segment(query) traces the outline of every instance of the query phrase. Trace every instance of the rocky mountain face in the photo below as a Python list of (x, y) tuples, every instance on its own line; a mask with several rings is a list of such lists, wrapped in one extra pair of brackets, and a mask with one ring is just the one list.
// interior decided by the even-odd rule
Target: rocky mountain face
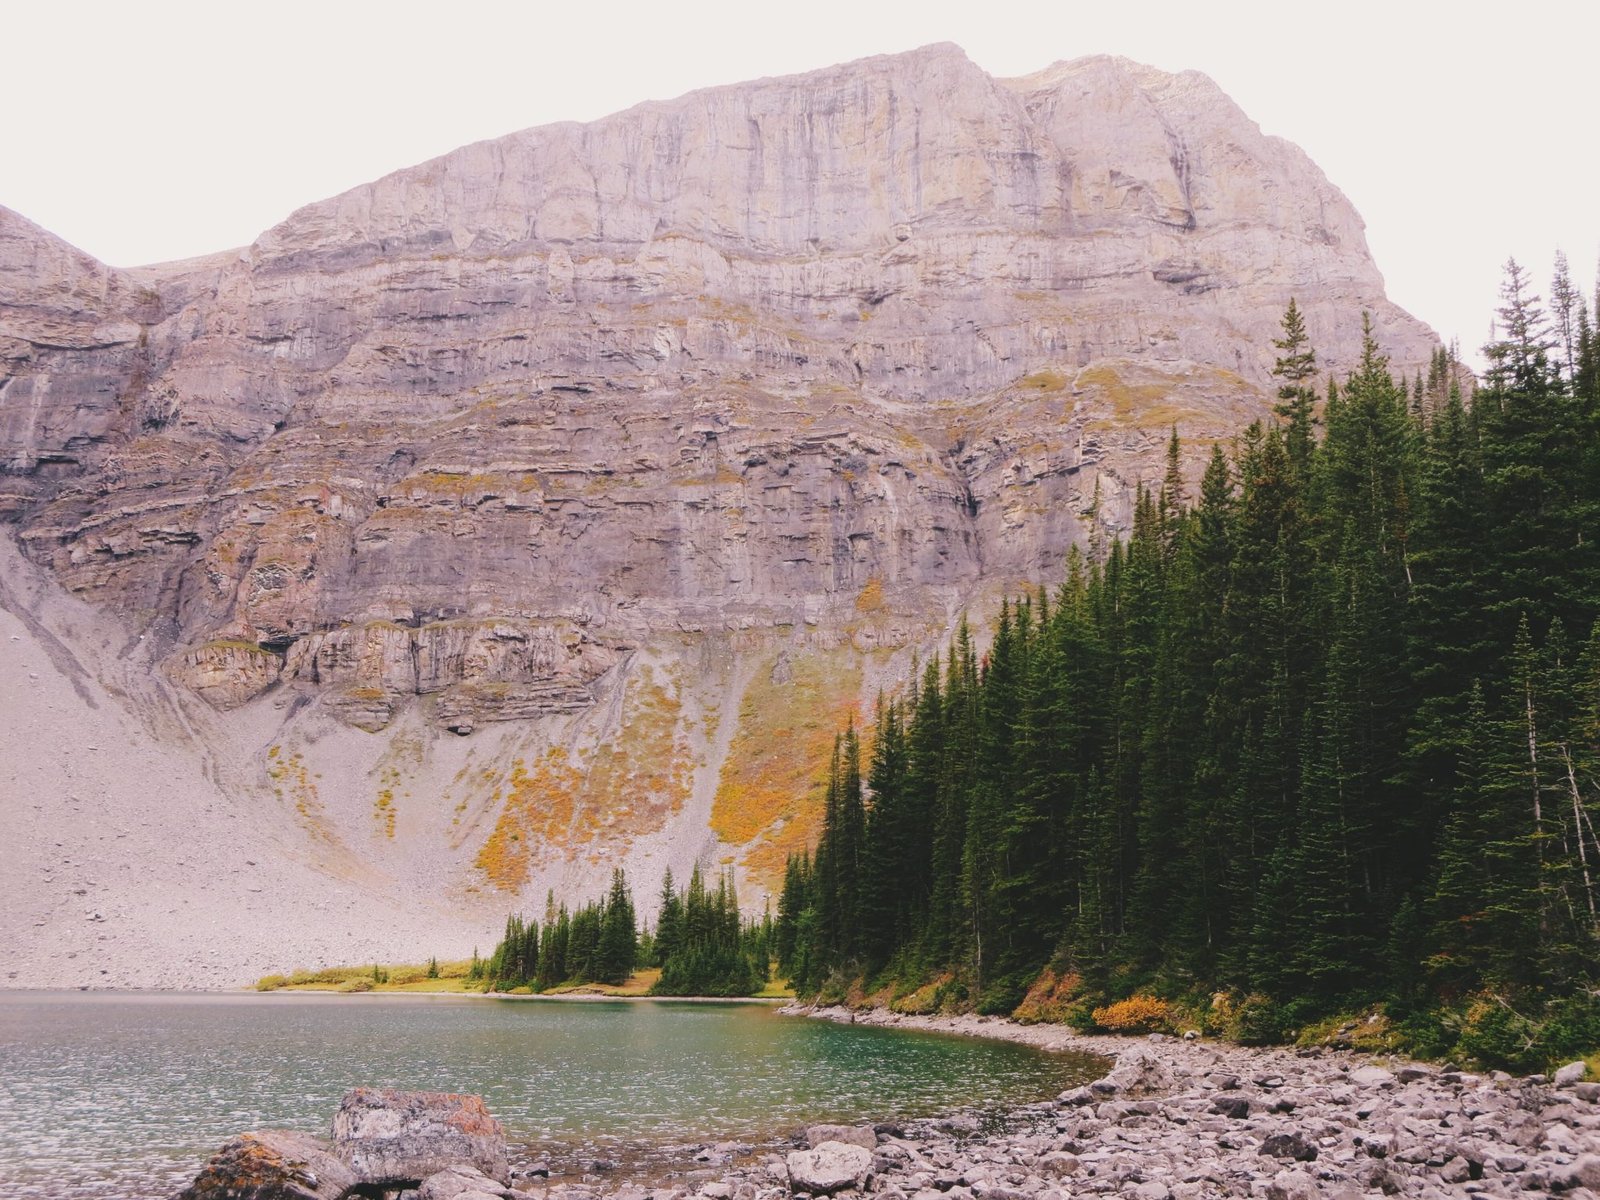
[(492, 900), (590, 880), (624, 860), (644, 879), (694, 859), (737, 864), (758, 886), (814, 828), (809, 776), (837, 721), (935, 645), (957, 615), (1023, 583), (1055, 579), (1068, 547), (1125, 526), (1137, 484), (1156, 480), (1171, 427), (1197, 457), (1270, 409), (1272, 340), (1285, 302), (1297, 297), (1324, 368), (1340, 374), (1356, 360), (1362, 309), (1397, 366), (1425, 362), (1437, 339), (1386, 299), (1353, 208), (1301, 151), (1261, 132), (1210, 80), (1097, 56), (1017, 79), (993, 79), (948, 45), (798, 76), (730, 87), (480, 143), (299, 210), (244, 250), (138, 270), (112, 270), (0, 208), (0, 510), (27, 558), (74, 597), (116, 617), (206, 746), (231, 737), (238, 749), (217, 784), (225, 803), (280, 806), (292, 854), (342, 845), (353, 862), (433, 862), (433, 885)]

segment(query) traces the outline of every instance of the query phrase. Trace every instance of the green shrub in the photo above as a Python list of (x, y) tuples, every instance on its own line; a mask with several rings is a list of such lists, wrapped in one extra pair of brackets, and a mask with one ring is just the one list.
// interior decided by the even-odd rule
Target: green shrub
[(834, 971), (822, 983), (817, 994), (816, 1003), (827, 1006), (845, 1004), (849, 998), (850, 980), (839, 971)]
[(1023, 975), (1008, 975), (990, 981), (979, 994), (976, 1005), (977, 1011), (985, 1015), (1008, 1015), (1020, 1006), (1028, 992), (1031, 979)]
[(1070, 1028), (1083, 1032), (1095, 1032), (1099, 1027), (1093, 1015), (1096, 1005), (1091, 997), (1084, 996), (1066, 1005), (1062, 1012), (1062, 1019)]
[(1600, 1049), (1600, 996), (1588, 993), (1579, 993), (1552, 1002), (1547, 1009), (1540, 1035), (1540, 1043), (1549, 1065), (1558, 1065), (1593, 1054)]
[(1516, 1011), (1502, 996), (1481, 995), (1469, 1003), (1459, 1029), (1458, 1048), (1462, 1053), (1487, 1067), (1503, 1069), (1518, 1074), (1531, 1073), (1543, 1066), (1546, 1055), (1540, 1044), (1540, 1029), (1538, 1023)]
[(1248, 1046), (1279, 1044), (1286, 1040), (1289, 1028), (1280, 1006), (1263, 994), (1253, 993), (1240, 1000), (1230, 1003), (1223, 1020), (1223, 1034), (1232, 1041)]

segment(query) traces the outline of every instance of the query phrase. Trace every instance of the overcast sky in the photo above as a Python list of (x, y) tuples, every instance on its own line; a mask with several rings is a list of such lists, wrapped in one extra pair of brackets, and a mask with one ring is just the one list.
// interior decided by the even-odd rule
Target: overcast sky
[(365, 0), (9, 2), (0, 16), (0, 201), (112, 265), (138, 265), (242, 245), (301, 205), (464, 144), (556, 120), (589, 120), (647, 99), (952, 40), (989, 73), (1018, 76), (1081, 54), (1115, 53), (1171, 70), (1195, 68), (1212, 76), (1265, 130), (1301, 144), (1362, 213), (1391, 297), (1470, 353), (1485, 339), (1504, 260), (1514, 253), (1547, 295), (1554, 251), (1565, 249), (1578, 282), (1591, 294), (1600, 247), (1600, 163), (1593, 132), (1600, 119), (1600, 80), (1594, 72), (1600, 8), (1593, 0), (1521, 0), (1511, 5), (1409, 0), (1269, 3), (967, 0), (960, 4), (887, 0), (653, 4)]

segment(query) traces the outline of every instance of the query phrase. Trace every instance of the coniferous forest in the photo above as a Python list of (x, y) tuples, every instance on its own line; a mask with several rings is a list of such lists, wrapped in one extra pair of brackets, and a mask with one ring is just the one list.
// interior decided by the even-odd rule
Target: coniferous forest
[(773, 937), (780, 967), (801, 994), (883, 994), (992, 1012), (1013, 1012), (1046, 970), (1074, 1023), (1116, 1026), (1115, 1013), (1164, 1011), (1166, 999), (1246, 1040), (1275, 1040), (1320, 1017), (1383, 1005), (1411, 1048), (1532, 1069), (1553, 1054), (1600, 1047), (1597, 917), (1600, 881), (1600, 347), (1594, 316), (1559, 264), (1548, 310), (1512, 262), (1484, 377), (1476, 389), (1443, 351), (1424, 377), (1396, 378), (1367, 328), (1362, 362), (1345, 380), (1320, 382), (1314, 349), (1292, 301), (1277, 341), (1278, 417), (1213, 450), (1197, 489), (1185, 484), (1175, 431), (1164, 481), (1140, 492), (1129, 538), (1068, 561), (1063, 585), (1007, 602), (981, 655), (966, 624), (905, 694), (880, 701), (866, 754), (855, 728), (842, 732), (830, 769), (824, 832), (814, 853), (790, 861)]
[(484, 980), (492, 989), (546, 991), (564, 985), (592, 983), (623, 985), (638, 968), (660, 968), (650, 994), (669, 996), (749, 996), (768, 984), (772, 919), (742, 920), (731, 874), (722, 875), (714, 888), (708, 888), (697, 866), (685, 887), (676, 887), (670, 870), (665, 874), (654, 929), (641, 932), (624, 872), (615, 870), (608, 896), (573, 910), (549, 896), (543, 923), (513, 914), (489, 959), (475, 963), (469, 978)]
[[(655, 935), (642, 938), (640, 960), (662, 965), (661, 993), (745, 994), (763, 985), (769, 955), (799, 995), (1064, 1018), (1084, 1027), (1152, 1028), (1178, 1015), (1244, 1041), (1278, 1041), (1327, 1016), (1381, 1011), (1399, 1047), (1523, 1070), (1600, 1046), (1600, 343), (1600, 321), (1558, 263), (1548, 308), (1510, 262), (1484, 378), (1475, 381), (1441, 350), (1425, 376), (1395, 377), (1367, 325), (1361, 362), (1344, 380), (1325, 379), (1293, 300), (1276, 341), (1277, 416), (1212, 449), (1198, 486), (1186, 482), (1174, 430), (1164, 480), (1138, 493), (1130, 536), (1070, 557), (1061, 586), (1007, 600), (982, 652), (966, 623), (902, 694), (880, 699), (870, 734), (841, 730), (830, 765), (823, 830), (814, 852), (790, 859), (776, 918), (741, 927), (731, 880), (664, 889)], [(536, 924), (516, 922), (488, 967), (491, 979), (622, 978), (619, 904), (632, 905), (619, 872), (610, 899), (570, 918), (552, 909), (540, 947)]]

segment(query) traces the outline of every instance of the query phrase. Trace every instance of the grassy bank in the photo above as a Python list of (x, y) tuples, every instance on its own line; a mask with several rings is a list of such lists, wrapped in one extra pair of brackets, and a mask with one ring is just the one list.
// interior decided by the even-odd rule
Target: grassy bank
[[(445, 961), (435, 960), (420, 964), (377, 964), (297, 970), (287, 974), (269, 974), (258, 979), (253, 986), (260, 992), (408, 993), (483, 994), (489, 991), (488, 981), (474, 973), (473, 959)], [(566, 983), (537, 993), (530, 987), (517, 987), (505, 995), (592, 996), (627, 998), (648, 996), (660, 977), (660, 968), (645, 968), (635, 971), (624, 984)], [(750, 997), (762, 999), (794, 999), (794, 992), (776, 979)]]

